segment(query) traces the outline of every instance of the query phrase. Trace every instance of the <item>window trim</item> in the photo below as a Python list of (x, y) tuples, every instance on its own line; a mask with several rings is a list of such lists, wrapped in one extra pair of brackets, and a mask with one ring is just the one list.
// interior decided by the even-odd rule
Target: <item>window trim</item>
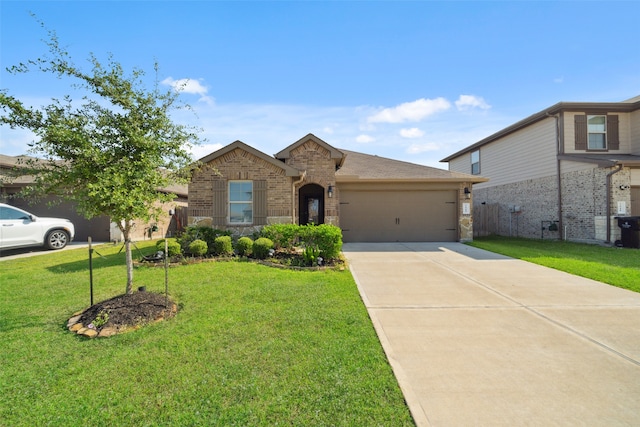
[[(248, 225), (252, 225), (254, 221), (255, 216), (254, 209), (254, 182), (251, 180), (229, 180), (227, 187), (227, 198), (228, 210), (227, 223), (230, 225), (235, 225), (239, 226)], [(233, 184), (242, 184), (247, 183), (251, 184), (251, 200), (239, 200), (235, 201), (231, 200), (232, 194), (231, 188)], [(249, 204), (251, 209), (251, 216), (250, 221), (244, 221), (240, 222), (236, 221), (232, 221), (232, 205), (235, 204)]]
[[(471, 169), (471, 174), (474, 175), (479, 175), (480, 173), (480, 150), (475, 150), (470, 153)], [(474, 155), (478, 156), (477, 157), (477, 161), (474, 162)], [(476, 168), (474, 168), (474, 165), (476, 165)]]

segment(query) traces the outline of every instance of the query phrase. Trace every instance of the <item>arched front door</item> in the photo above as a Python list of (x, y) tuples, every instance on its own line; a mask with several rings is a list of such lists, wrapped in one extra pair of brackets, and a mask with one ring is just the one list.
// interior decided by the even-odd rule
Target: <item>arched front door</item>
[(299, 224), (302, 225), (311, 223), (316, 224), (324, 224), (324, 189), (322, 186), (315, 184), (307, 184), (299, 189)]

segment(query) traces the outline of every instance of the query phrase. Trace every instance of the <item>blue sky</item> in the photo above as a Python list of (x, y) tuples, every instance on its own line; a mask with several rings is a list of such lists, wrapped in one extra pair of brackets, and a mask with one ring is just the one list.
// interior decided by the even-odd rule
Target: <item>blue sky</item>
[[(104, 61), (109, 53), (126, 68), (138, 67), (153, 76), (153, 63), (157, 60), (160, 66), (159, 80), (168, 87), (189, 80), (180, 98), (195, 108), (197, 115), (175, 116), (175, 120), (201, 127), (207, 142), (192, 152), (197, 159), (238, 139), (270, 155), (311, 132), (335, 147), (447, 169), (439, 160), (521, 119), (561, 101), (617, 102), (640, 95), (640, 1), (409, 1), (232, 1), (0, 1), (1, 55), (0, 87), (31, 105), (42, 105), (69, 92), (66, 84), (44, 74), (9, 75), (5, 67), (42, 56), (48, 50), (42, 41), (48, 35), (28, 13), (32, 12), (57, 34), (77, 65), (83, 66), (91, 52)], [(33, 137), (26, 132), (0, 128), (0, 154), (22, 155)]]

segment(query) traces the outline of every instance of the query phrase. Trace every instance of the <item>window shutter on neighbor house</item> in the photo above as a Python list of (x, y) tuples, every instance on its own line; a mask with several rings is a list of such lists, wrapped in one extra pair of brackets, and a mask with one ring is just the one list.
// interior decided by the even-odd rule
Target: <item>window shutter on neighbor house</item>
[(575, 115), (575, 150), (587, 150), (587, 142), (588, 138), (587, 133), (587, 115)]
[(267, 221), (267, 180), (257, 180), (253, 182), (253, 221), (254, 225), (266, 225)]
[(608, 149), (613, 150), (619, 150), (619, 130), (618, 115), (607, 115), (607, 141)]
[(213, 183), (213, 226), (222, 225), (226, 225), (226, 219), (227, 215), (226, 213), (227, 203), (227, 180), (214, 180)]

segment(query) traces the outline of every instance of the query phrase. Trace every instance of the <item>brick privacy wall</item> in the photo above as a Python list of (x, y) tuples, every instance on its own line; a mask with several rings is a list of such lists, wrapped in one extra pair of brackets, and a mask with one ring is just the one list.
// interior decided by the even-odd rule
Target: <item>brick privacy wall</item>
[[(325, 223), (339, 226), (339, 195), (336, 189), (335, 170), (335, 160), (331, 158), (331, 153), (325, 148), (313, 141), (309, 140), (295, 148), (290, 154), (290, 158), (286, 159), (287, 164), (299, 170), (306, 170), (306, 176), (303, 182), (299, 184), (296, 189), (296, 211), (298, 204), (298, 189), (307, 184), (317, 184), (321, 186), (325, 189)], [(334, 186), (334, 195), (331, 199), (327, 195), (327, 190), (329, 185)], [(296, 212), (296, 217), (293, 221), (298, 222), (298, 212)]]
[[(291, 190), (292, 177), (287, 177), (283, 170), (250, 153), (238, 148), (208, 163), (193, 175), (189, 188), (189, 224), (209, 225), (215, 228), (226, 229), (228, 224), (213, 224), (213, 183), (217, 180), (267, 180), (267, 223), (282, 222), (291, 222), (292, 197)], [(231, 229), (235, 234), (244, 235), (249, 234), (261, 227), (247, 226), (235, 226)]]
[[(547, 230), (549, 224), (545, 223), (543, 232), (541, 221), (558, 221), (557, 196), (557, 178), (554, 176), (474, 190), (474, 202), (499, 205), (496, 234), (506, 236), (516, 236), (532, 238), (563, 238), (565, 233), (567, 240), (594, 242), (606, 240), (606, 175), (613, 169), (607, 168), (594, 168), (589, 170), (575, 171), (562, 174), (563, 229), (556, 232)], [(626, 169), (612, 176), (611, 212), (613, 216), (617, 215), (617, 201), (625, 201), (628, 209), (630, 205), (630, 191), (619, 189), (620, 185), (628, 185), (631, 173)], [(612, 218), (611, 241), (619, 238), (620, 232), (615, 221)], [(511, 212), (514, 205), (522, 208), (520, 213)]]

